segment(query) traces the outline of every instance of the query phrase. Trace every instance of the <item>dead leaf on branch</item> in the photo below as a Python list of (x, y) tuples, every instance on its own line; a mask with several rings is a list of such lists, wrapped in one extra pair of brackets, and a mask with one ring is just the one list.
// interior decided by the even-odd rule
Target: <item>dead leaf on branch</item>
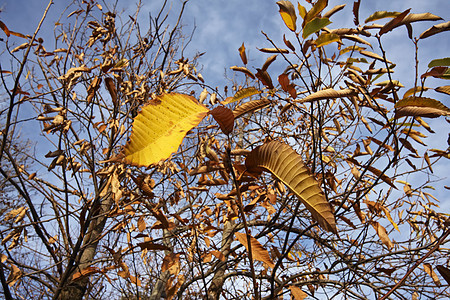
[(304, 164), (301, 158), (290, 146), (276, 141), (272, 141), (256, 148), (247, 156), (245, 164), (247, 168), (250, 172), (257, 172), (261, 169), (265, 169), (271, 173), (288, 187), (295, 194), (311, 213), (314, 220), (318, 222), (322, 228), (333, 233), (337, 233), (335, 218), (330, 205), (327, 201), (316, 179), (310, 174), (308, 169)]
[[(253, 260), (257, 260), (266, 263), (269, 267), (273, 269), (275, 265), (270, 257), (270, 256), (267, 250), (259, 243), (257, 239), (252, 236), (250, 236), (251, 249), (252, 253)], [(247, 235), (243, 233), (237, 232), (235, 232), (235, 235), (239, 242), (249, 251), (248, 246), (248, 244)]]
[(213, 117), (219, 125), (223, 133), (227, 135), (231, 133), (233, 131), (234, 123), (234, 116), (233, 111), (226, 107), (222, 106), (218, 106), (209, 112)]
[(356, 91), (351, 89), (333, 90), (335, 89), (330, 88), (328, 89), (322, 90), (314, 93), (304, 98), (295, 101), (301, 103), (310, 101), (328, 99), (334, 99), (343, 97), (347, 97), (356, 95)]

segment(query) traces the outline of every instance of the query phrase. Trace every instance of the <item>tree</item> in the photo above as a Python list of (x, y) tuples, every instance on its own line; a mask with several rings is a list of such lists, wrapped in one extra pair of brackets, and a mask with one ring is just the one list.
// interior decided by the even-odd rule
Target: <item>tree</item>
[[(2, 70), (3, 80), (11, 104), (3, 113), (5, 120), (0, 155), (6, 205), (2, 227), (2, 263), (0, 271), (5, 298), (20, 297), (67, 299), (118, 297), (125, 299), (194, 299), (245, 298), (268, 299), (294, 297), (369, 299), (373, 298), (448, 298), (450, 292), (441, 279), (449, 283), (448, 251), (444, 246), (450, 233), (448, 215), (436, 208), (438, 201), (428, 190), (433, 183), (433, 168), (449, 158), (448, 150), (428, 149), (422, 138), (435, 132), (424, 119), (447, 116), (450, 110), (435, 98), (449, 95), (448, 86), (426, 87), (431, 78), (448, 79), (448, 58), (433, 59), (424, 73), (418, 60), (414, 64), (415, 84), (402, 93), (402, 78), (395, 78), (395, 66), (384, 47), (383, 37), (404, 26), (416, 52), (425, 38), (448, 30), (449, 23), (439, 23), (415, 38), (412, 31), (413, 22), (442, 20), (437, 15), (406, 12), (375, 12), (363, 22), (359, 20), (359, 0), (353, 6), (355, 28), (327, 28), (344, 5), (328, 8), (328, 2), (320, 0), (305, 6), (287, 1), (276, 2), (287, 29), (281, 45), (266, 35), (270, 47), (259, 50), (270, 55), (259, 70), (248, 67), (245, 44), (238, 49), (243, 65), (230, 67), (236, 74), (229, 96), (205, 84), (195, 65), (200, 55), (189, 60), (182, 55), (181, 12), (174, 27), (166, 27), (165, 2), (157, 17), (150, 18), (151, 28), (143, 35), (135, 14), (119, 26), (116, 8), (106, 9), (95, 3), (84, 3), (67, 17), (72, 23), (60, 19), (55, 32), (55, 50), (46, 50), (36, 32), (32, 38), (11, 31), (2, 23), (5, 34), (28, 40), (11, 51), (8, 38), (4, 47), (12, 59), (25, 51), (16, 71)], [(46, 155), (39, 148), (31, 155), (20, 142), (19, 127), (34, 126), (42, 130), (41, 138), (47, 141)], [(415, 173), (425, 178), (422, 182), (407, 182)], [(282, 61), (283, 68), (275, 70), (275, 60)], [(22, 71), (30, 70), (30, 76), (23, 80)]]

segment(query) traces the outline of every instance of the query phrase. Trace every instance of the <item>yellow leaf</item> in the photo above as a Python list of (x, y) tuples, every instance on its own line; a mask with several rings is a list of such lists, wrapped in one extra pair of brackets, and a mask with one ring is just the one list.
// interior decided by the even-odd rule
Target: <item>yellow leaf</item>
[[(253, 260), (256, 260), (261, 261), (267, 264), (270, 268), (274, 268), (274, 264), (267, 250), (259, 243), (257, 239), (251, 236), (250, 237), (251, 248)], [(243, 233), (237, 232), (235, 234), (239, 242), (249, 251), (248, 246), (248, 244), (247, 235)]]
[(375, 230), (380, 239), (382, 243), (388, 247), (390, 250), (393, 246), (393, 244), (389, 238), (387, 232), (385, 228), (377, 222), (376, 221), (372, 221), (371, 224)]
[(246, 102), (241, 105), (237, 106), (233, 111), (234, 117), (236, 119), (247, 113), (256, 111), (257, 110), (261, 109), (269, 105), (270, 105), (271, 101), (267, 99), (262, 99), (258, 100), (254, 100)]
[(296, 20), (297, 18), (293, 4), (289, 1), (278, 1), (277, 3), (279, 7), (279, 12), (282, 18), (286, 25), (290, 30), (295, 32), (296, 30)]
[(431, 98), (411, 96), (400, 100), (395, 104), (396, 112), (395, 116), (398, 118), (404, 116), (427, 117), (434, 118), (442, 116), (450, 115), (450, 109), (443, 104), (437, 100)]
[(200, 123), (209, 110), (204, 106), (198, 103), (195, 98), (182, 94), (172, 93), (170, 94), (164, 94), (149, 102), (136, 117), (133, 124), (133, 129), (129, 141), (126, 145), (121, 156), (118, 159), (122, 158), (125, 163), (141, 166), (148, 166), (167, 158), (177, 150), (187, 132)]
[(254, 171), (258, 172), (261, 168), (267, 170), (288, 187), (291, 191), (295, 193), (300, 200), (312, 214), (313, 219), (319, 223), (323, 229), (337, 234), (335, 218), (330, 205), (327, 201), (316, 179), (310, 174), (308, 169), (304, 164), (301, 158), (290, 146), (276, 141), (272, 141), (256, 148), (247, 156), (245, 164), (247, 168), (250, 172)]

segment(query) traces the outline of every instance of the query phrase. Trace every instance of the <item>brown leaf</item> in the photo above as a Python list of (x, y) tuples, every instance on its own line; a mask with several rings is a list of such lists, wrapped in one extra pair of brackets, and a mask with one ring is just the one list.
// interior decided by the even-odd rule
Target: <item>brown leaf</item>
[(247, 58), (246, 56), (244, 43), (243, 42), (241, 46), (238, 50), (242, 61), (244, 65), (246, 65), (248, 61), (247, 62)]
[(441, 286), (441, 283), (437, 275), (432, 268), (431, 264), (427, 263), (423, 263), (424, 271), (432, 278), (434, 282), (437, 286)]
[(161, 250), (168, 251), (172, 250), (168, 247), (164, 245), (156, 244), (150, 241), (146, 242), (142, 242), (137, 244), (141, 249), (142, 250), (146, 249), (149, 250)]
[(99, 88), (102, 80), (100, 77), (96, 76), (91, 83), (87, 89), (88, 96), (87, 97), (87, 102), (90, 103), (95, 95), (96, 92)]
[[(270, 268), (274, 268), (275, 265), (272, 260), (268, 252), (258, 241), (258, 240), (251, 236), (250, 235), (251, 251), (253, 259), (254, 260), (256, 260), (261, 261), (267, 264)], [(243, 233), (237, 232), (235, 232), (235, 235), (240, 243), (249, 251), (248, 246), (248, 244), (247, 235)]]
[(358, 1), (355, 1), (353, 5), (353, 9), (354, 21), (355, 26), (358, 26), (359, 24), (359, 9), (361, 0), (356, 0)]
[(450, 269), (447, 268), (442, 265), (437, 265), (436, 267), (439, 272), (441, 275), (446, 281), (450, 286)]
[(257, 49), (260, 51), (266, 53), (282, 53), (286, 54), (290, 52), (286, 49), (276, 48), (260, 48), (262, 49)]
[(333, 233), (337, 233), (335, 218), (330, 205), (327, 201), (316, 179), (310, 174), (308, 169), (304, 164), (301, 157), (288, 145), (276, 141), (272, 141), (256, 148), (246, 157), (245, 165), (250, 172), (256, 172), (262, 168), (268, 171), (289, 188), (295, 194), (311, 213), (314, 220), (318, 222), (322, 228)]
[(213, 117), (219, 125), (223, 133), (227, 135), (233, 131), (234, 123), (234, 115), (232, 110), (226, 107), (222, 106), (218, 106), (209, 112)]
[(349, 89), (335, 90), (330, 88), (328, 89), (322, 90), (312, 94), (302, 99), (295, 101), (298, 102), (302, 102), (300, 103), (316, 100), (328, 99), (332, 99), (352, 96), (356, 94), (356, 91)]
[(276, 60), (277, 55), (276, 54), (271, 56), (265, 61), (265, 62), (262, 67), (261, 69), (262, 71), (266, 71), (272, 62)]
[(450, 115), (450, 109), (437, 100), (431, 98), (411, 96), (400, 100), (395, 104), (396, 112), (395, 117), (398, 118), (405, 116), (424, 117), (435, 118), (441, 116), (445, 116)]
[(446, 85), (448, 86), (442, 86), (435, 88), (435, 91), (442, 93), (444, 93), (450, 95), (450, 86)]
[(250, 77), (250, 78), (255, 79), (255, 75), (249, 70), (247, 68), (243, 67), (242, 67), (233, 66), (229, 68), (233, 70), (234, 71), (238, 71), (243, 73)]
[(406, 10), (397, 16), (392, 20), (387, 23), (380, 29), (379, 34), (380, 36), (390, 31), (396, 27), (400, 26), (403, 20), (410, 11), (412, 9), (408, 9)]
[(114, 104), (117, 104), (117, 92), (115, 84), (113, 79), (109, 77), (105, 78), (105, 84), (108, 91), (111, 96), (112, 100)]
[(253, 112), (257, 110), (261, 109), (269, 105), (270, 105), (271, 101), (267, 99), (261, 99), (259, 100), (254, 100), (246, 102), (238, 106), (233, 110), (234, 118), (236, 119), (247, 113)]
[(435, 25), (423, 32), (419, 37), (419, 39), (424, 39), (441, 32), (450, 30), (450, 20), (449, 22), (441, 23), (437, 25)]
[(291, 286), (288, 287), (291, 292), (291, 293), (295, 300), (300, 300), (307, 299), (305, 298), (309, 295), (304, 292), (299, 287), (291, 285)]
[(263, 84), (270, 89), (272, 89), (274, 88), (271, 77), (270, 76), (267, 71), (261, 70), (262, 69), (257, 69), (256, 77), (260, 80), (262, 84)]
[(99, 269), (96, 267), (91, 266), (73, 274), (72, 279), (73, 280), (75, 281), (81, 279), (85, 277), (99, 272)]
[(163, 272), (167, 271), (171, 274), (174, 275), (178, 275), (181, 265), (180, 258), (180, 254), (174, 253), (169, 253), (164, 257), (161, 268), (161, 272)]
[(10, 36), (10, 32), (6, 25), (1, 21), (0, 22), (0, 27), (5, 33), (8, 37)]
[(371, 221), (371, 224), (375, 230), (380, 239), (382, 243), (388, 247), (388, 249), (391, 249), (393, 246), (393, 244), (389, 238), (385, 228), (377, 222), (375, 221)]

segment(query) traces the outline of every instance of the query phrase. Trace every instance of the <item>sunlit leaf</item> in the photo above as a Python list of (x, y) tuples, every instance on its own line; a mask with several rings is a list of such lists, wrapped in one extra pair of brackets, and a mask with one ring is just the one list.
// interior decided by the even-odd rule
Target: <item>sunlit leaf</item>
[(289, 53), (289, 50), (280, 48), (262, 48), (258, 49), (258, 50), (265, 53), (282, 53), (286, 54)]
[(267, 71), (263, 70), (257, 68), (257, 73), (255, 74), (257, 78), (261, 81), (261, 83), (265, 85), (267, 88), (272, 89), (274, 88), (271, 77)]
[(308, 294), (307, 294), (301, 290), (301, 288), (292, 285), (288, 287), (291, 292), (291, 293), (295, 300), (302, 300), (307, 298)]
[(276, 54), (271, 56), (270, 56), (265, 62), (262, 67), (261, 70), (265, 71), (266, 70), (267, 70), (271, 63), (275, 61), (277, 56)]
[(428, 77), (432, 77), (444, 79), (450, 79), (450, 68), (441, 66), (437, 67), (434, 67), (429, 71), (421, 75), (421, 79)]
[(381, 11), (377, 11), (368, 17), (365, 21), (365, 23), (371, 22), (377, 20), (385, 18), (393, 18), (399, 15), (401, 13), (399, 12), (395, 12)]
[(10, 32), (6, 25), (1, 21), (0, 22), (0, 27), (5, 33), (8, 37), (10, 36)]
[(321, 30), (323, 28), (331, 23), (328, 18), (316, 18), (310, 21), (311, 22), (306, 23), (303, 29), (302, 37), (305, 39), (312, 34), (317, 32)]
[[(363, 50), (358, 51), (363, 55), (368, 57), (376, 59), (384, 62), (384, 58), (379, 55), (375, 53), (369, 51)], [(387, 63), (391, 64), (393, 63), (388, 60), (386, 60)]]
[(444, 93), (450, 95), (450, 86), (441, 86), (436, 88), (435, 87), (435, 91), (442, 93)]
[(247, 63), (247, 58), (246, 56), (244, 43), (243, 42), (241, 46), (238, 50), (242, 61), (245, 66)]
[(245, 88), (241, 89), (235, 93), (235, 95), (230, 99), (226, 101), (222, 102), (222, 104), (227, 104), (231, 103), (250, 97), (254, 95), (260, 94), (261, 92), (260, 90), (254, 87), (247, 87), (249, 88)]
[(283, 143), (272, 141), (256, 148), (247, 156), (245, 164), (249, 171), (257, 170), (262, 168), (273, 174), (276, 178), (282, 182), (295, 194), (311, 213), (314, 220), (318, 222), (322, 228), (333, 233), (337, 233), (335, 218), (330, 205), (327, 201), (316, 179), (310, 174), (308, 169), (304, 164), (300, 156), (289, 146)]
[[(275, 265), (272, 260), (267, 250), (259, 243), (257, 239), (252, 236), (250, 236), (251, 251), (253, 259), (254, 260), (262, 261), (263, 262), (267, 264), (270, 268), (274, 268)], [(238, 232), (235, 232), (235, 235), (239, 242), (249, 251), (248, 247), (248, 243), (247, 234)]]
[(423, 263), (424, 271), (432, 278), (434, 282), (437, 286), (441, 286), (441, 283), (437, 275), (434, 271), (431, 265), (432, 264), (427, 263)]
[(315, 41), (317, 47), (321, 47), (329, 44), (333, 42), (337, 42), (341, 40), (340, 39), (339, 35), (332, 33), (322, 33)]
[[(319, 0), (315, 2), (315, 3), (311, 9), (311, 10), (307, 12), (306, 16), (304, 17), (304, 21), (303, 25), (306, 26), (307, 23), (314, 19), (317, 15), (321, 13), (328, 4), (328, 0)], [(304, 30), (306, 29), (303, 26)]]
[(450, 57), (446, 57), (448, 58), (436, 59), (432, 60), (428, 65), (428, 69), (429, 68), (440, 66), (450, 66)]
[(250, 78), (255, 79), (255, 77), (253, 73), (249, 70), (247, 68), (243, 67), (242, 67), (233, 66), (229, 68), (233, 70), (234, 71), (238, 71), (243, 73), (250, 77)]
[(237, 106), (233, 111), (233, 112), (235, 119), (236, 119), (247, 113), (253, 112), (257, 110), (261, 109), (269, 105), (270, 105), (271, 101), (267, 99), (261, 99), (259, 100), (254, 100), (246, 102), (241, 105)]
[(340, 55), (341, 55), (348, 52), (354, 52), (362, 50), (365, 50), (366, 48), (361, 47), (353, 45), (354, 46), (350, 46), (340, 50)]
[(382, 243), (388, 247), (388, 249), (391, 249), (393, 246), (393, 244), (390, 239), (385, 228), (382, 225), (375, 221), (370, 221), (371, 224), (375, 230), (380, 239)]
[(419, 87), (412, 88), (405, 92), (405, 95), (404, 93), (403, 98), (406, 98), (420, 92), (429, 90), (429, 88), (427, 87), (417, 86)]
[(295, 8), (291, 2), (283, 0), (284, 1), (280, 1), (276, 2), (279, 7), (279, 12), (282, 18), (286, 25), (291, 31), (295, 32), (296, 30), (296, 23), (297, 17), (295, 12)]
[(306, 17), (307, 12), (305, 7), (303, 6), (298, 2), (298, 8), (300, 17), (304, 19), (305, 15)]
[(351, 96), (355, 95), (356, 93), (354, 90), (350, 89), (335, 90), (330, 88), (330, 89), (321, 90), (306, 97), (296, 101), (301, 102), (305, 102), (317, 100), (328, 99), (332, 99)]
[(219, 125), (223, 133), (227, 135), (233, 131), (234, 123), (234, 117), (233, 113), (229, 108), (222, 106), (218, 106), (209, 112), (213, 117)]
[(368, 45), (368, 46), (372, 47), (372, 45), (368, 42), (362, 38), (356, 35), (342, 35), (341, 38), (349, 39), (349, 40), (364, 44)]
[(442, 116), (450, 115), (450, 109), (437, 100), (431, 98), (411, 96), (398, 101), (395, 105), (396, 111), (396, 118), (404, 116), (427, 117), (434, 118)]
[(441, 32), (450, 30), (450, 21), (448, 22), (443, 23), (436, 25), (435, 25), (425, 31), (420, 35), (419, 39), (424, 39)]
[(134, 121), (130, 139), (126, 145), (120, 158), (127, 163), (140, 166), (148, 166), (168, 157), (177, 150), (187, 132), (200, 123), (208, 111), (206, 107), (198, 103), (196, 99), (190, 96), (182, 94), (173, 93), (171, 94), (164, 94), (149, 102), (136, 117)]
[(404, 87), (403, 83), (402, 85), (398, 80), (387, 80), (380, 82), (375, 84), (375, 85), (380, 86), (389, 86), (391, 85), (399, 87)]

